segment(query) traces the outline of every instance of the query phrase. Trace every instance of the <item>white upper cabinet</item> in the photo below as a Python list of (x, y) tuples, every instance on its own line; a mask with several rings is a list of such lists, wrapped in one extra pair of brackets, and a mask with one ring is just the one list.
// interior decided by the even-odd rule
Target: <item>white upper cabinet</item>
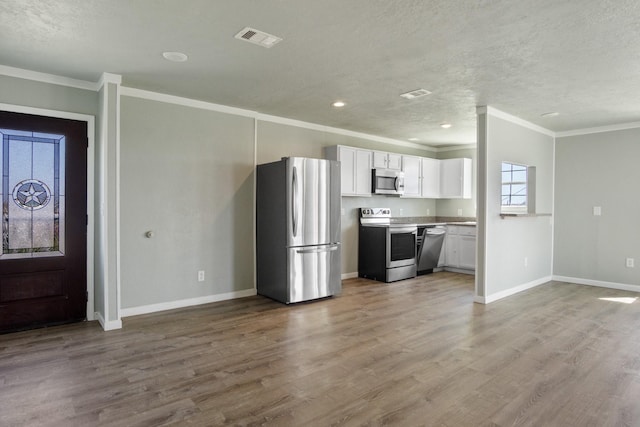
[(472, 184), (472, 163), (471, 159), (465, 158), (456, 158), (454, 159), (446, 159), (440, 160), (440, 198), (471, 198)]
[(341, 165), (341, 192), (343, 196), (371, 196), (371, 180), (372, 158), (372, 152), (368, 150), (363, 150), (355, 148), (343, 146), (333, 146), (325, 148), (325, 156), (327, 159), (340, 161)]
[(404, 181), (405, 189), (402, 197), (422, 197), (422, 174), (421, 172), (422, 158), (415, 156), (408, 156), (404, 155), (402, 158), (402, 170), (404, 173)]
[(440, 198), (440, 160), (429, 158), (422, 158), (421, 167), (421, 197), (426, 198)]
[(398, 170), (402, 170), (402, 155), (393, 153), (374, 151), (373, 154), (373, 168), (378, 168)]
[(325, 155), (327, 159), (341, 161), (341, 187), (343, 196), (372, 196), (371, 189), (372, 169), (377, 168), (400, 170), (404, 172), (405, 186), (405, 191), (402, 197), (409, 198), (471, 198), (472, 184), (472, 160), (467, 158), (439, 159), (375, 151), (345, 146), (333, 146), (325, 148)]

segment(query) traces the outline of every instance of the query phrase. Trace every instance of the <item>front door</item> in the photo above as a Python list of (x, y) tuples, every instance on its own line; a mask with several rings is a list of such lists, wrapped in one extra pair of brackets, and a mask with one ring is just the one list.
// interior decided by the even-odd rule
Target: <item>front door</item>
[(2, 203), (2, 244), (0, 248), (0, 333), (29, 328), (82, 320), (86, 318), (87, 161), (87, 122), (0, 111), (0, 199)]

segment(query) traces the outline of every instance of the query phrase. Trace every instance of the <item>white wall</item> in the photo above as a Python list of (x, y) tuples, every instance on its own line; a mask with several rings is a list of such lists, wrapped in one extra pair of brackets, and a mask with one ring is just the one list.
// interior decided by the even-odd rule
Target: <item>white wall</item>
[[(556, 138), (555, 244), (554, 251), (554, 275), (578, 282), (595, 282), (640, 291), (640, 222), (637, 217), (640, 210), (640, 199), (638, 188), (640, 181), (640, 128)], [(635, 268), (626, 268), (625, 263), (626, 258), (635, 258)], [(593, 216), (593, 206), (601, 206), (602, 216)]]
[(478, 197), (485, 199), (479, 205), (478, 250), (484, 252), (478, 257), (485, 262), (478, 266), (477, 282), (478, 294), (487, 302), (534, 285), (550, 280), (552, 273), (552, 217), (546, 216), (511, 218), (502, 219), (500, 215), (501, 183), (501, 162), (508, 161), (537, 167), (536, 204), (538, 213), (551, 213), (553, 206), (553, 172), (554, 138), (517, 119), (489, 108), (489, 114), (478, 114), (479, 125), (478, 148), (481, 152), (477, 161), (484, 162), (480, 170), (484, 176), (480, 177)]

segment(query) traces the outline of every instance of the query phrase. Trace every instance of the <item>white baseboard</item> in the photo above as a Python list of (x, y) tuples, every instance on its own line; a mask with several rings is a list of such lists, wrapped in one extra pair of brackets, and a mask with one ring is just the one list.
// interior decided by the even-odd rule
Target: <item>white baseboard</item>
[(552, 280), (552, 276), (548, 276), (541, 278), (509, 289), (495, 293), (485, 297), (477, 296), (474, 297), (474, 302), (484, 304), (488, 304), (523, 291), (529, 289), (533, 288), (546, 283)]
[(358, 277), (358, 273), (356, 272), (353, 272), (349, 273), (344, 273), (341, 275), (341, 279), (344, 280), (353, 278), (357, 278)]
[(602, 281), (572, 277), (553, 275), (552, 280), (556, 281), (573, 283), (576, 284), (592, 286), (606, 288), (636, 292), (640, 292), (640, 286), (638, 285), (625, 284), (612, 282)]
[(120, 320), (106, 322), (101, 313), (97, 312), (95, 312), (94, 316), (96, 320), (98, 320), (104, 331), (116, 330), (122, 328), (122, 321)]
[[(460, 268), (450, 267), (443, 267), (441, 268), (445, 271), (457, 273), (472, 275), (475, 275), (475, 270), (464, 269)], [(434, 269), (435, 273), (436, 269)]]
[(257, 295), (256, 289), (249, 289), (247, 290), (237, 291), (221, 294), (212, 295), (167, 302), (121, 309), (121, 316), (125, 317), (151, 313), (168, 310), (187, 307), (233, 299)]

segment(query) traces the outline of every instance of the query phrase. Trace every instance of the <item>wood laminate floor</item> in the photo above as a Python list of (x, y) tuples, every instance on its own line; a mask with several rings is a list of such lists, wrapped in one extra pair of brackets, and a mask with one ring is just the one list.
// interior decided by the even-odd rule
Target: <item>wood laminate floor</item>
[(184, 425), (355, 426), (361, 425), (438, 426), (640, 426), (640, 302), (635, 293), (553, 282), (485, 306), (473, 303), (473, 277), (453, 273), (440, 273), (391, 284), (355, 279), (345, 281), (342, 296), (317, 302), (286, 306), (258, 296), (124, 319), (124, 329), (103, 333), (97, 323), (89, 322), (0, 336), (0, 426), (133, 426)]

